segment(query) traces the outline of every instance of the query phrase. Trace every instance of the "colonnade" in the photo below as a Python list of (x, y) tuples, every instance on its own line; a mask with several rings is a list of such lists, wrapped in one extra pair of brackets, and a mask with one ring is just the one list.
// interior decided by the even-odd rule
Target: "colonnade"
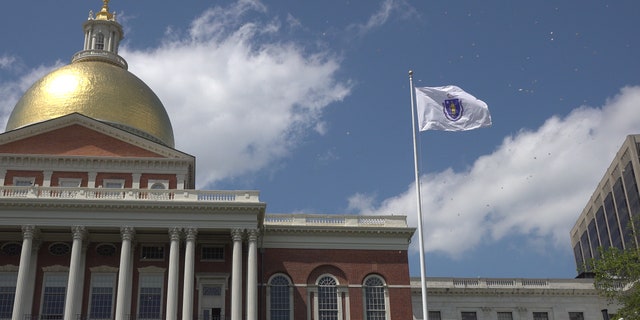
[[(193, 319), (193, 305), (195, 282), (194, 268), (196, 257), (195, 251), (198, 229), (194, 227), (170, 227), (168, 231), (170, 242), (168, 276), (166, 290), (166, 312), (164, 319), (170, 320), (185, 319)], [(231, 320), (243, 320), (242, 291), (242, 255), (243, 239), (247, 239), (248, 247), (246, 285), (246, 320), (257, 320), (257, 271), (257, 241), (259, 233), (258, 229), (231, 229), (232, 247), (231, 294)], [(22, 229), (22, 246), (17, 278), (12, 320), (23, 320), (25, 314), (30, 314), (32, 310), (26, 310), (31, 303), (24, 303), (32, 300), (34, 286), (29, 280), (35, 270), (34, 263), (37, 247), (34, 243), (39, 231), (34, 225), (24, 225)], [(64, 312), (64, 320), (75, 320), (83, 301), (82, 286), (84, 276), (87, 230), (85, 226), (73, 226), (71, 229), (73, 237)], [(114, 319), (119, 320), (128, 319), (131, 312), (131, 290), (132, 286), (133, 246), (136, 228), (125, 226), (120, 228), (121, 242)], [(178, 304), (180, 245), (184, 237), (185, 243), (182, 302), (182, 315), (178, 318)]]

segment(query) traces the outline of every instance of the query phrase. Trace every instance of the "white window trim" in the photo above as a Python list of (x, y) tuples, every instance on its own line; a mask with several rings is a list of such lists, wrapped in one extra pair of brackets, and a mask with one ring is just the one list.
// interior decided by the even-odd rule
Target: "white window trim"
[(267, 290), (266, 297), (267, 305), (266, 309), (267, 315), (267, 320), (271, 320), (271, 292), (270, 287), (271, 289), (271, 283), (272, 279), (278, 276), (282, 276), (286, 278), (289, 282), (289, 319), (292, 320), (294, 319), (294, 295), (293, 291), (294, 287), (293, 283), (290, 277), (285, 274), (281, 273), (276, 273), (269, 278), (267, 284)]
[(340, 283), (338, 279), (334, 275), (327, 273), (321, 275), (316, 279), (315, 286), (310, 290), (313, 294), (313, 319), (319, 319), (319, 306), (318, 295), (319, 287), (318, 283), (320, 279), (328, 276), (334, 279), (336, 283), (336, 289), (338, 313), (338, 319), (350, 320), (350, 312), (346, 311), (346, 318), (343, 317), (344, 312), (343, 309), (343, 300), (342, 298), (344, 292), (345, 296), (345, 304), (348, 310), (348, 291), (340, 287)]
[[(368, 279), (373, 278), (378, 278), (382, 282), (384, 291), (385, 315), (385, 320), (390, 320), (390, 310), (389, 291), (386, 282), (383, 277), (377, 274), (371, 274), (366, 277), (363, 281), (362, 286), (363, 315), (363, 319), (367, 320), (367, 307), (366, 286), (365, 284)], [(427, 317), (428, 319), (428, 314)]]
[[(148, 189), (153, 190), (165, 190), (169, 189), (169, 180), (165, 180), (149, 179), (147, 183)], [(155, 189), (152, 187), (155, 185), (161, 185), (164, 187), (161, 189), (159, 188)]]
[(81, 186), (81, 183), (82, 179), (80, 178), (59, 178), (58, 181), (58, 186), (61, 187), (76, 188)]
[(93, 297), (94, 280), (94, 276), (104, 275), (108, 275), (113, 276), (112, 290), (111, 313), (111, 318), (115, 317), (114, 316), (115, 309), (116, 292), (117, 274), (114, 272), (92, 272), (91, 275), (89, 297), (87, 313), (87, 319), (94, 319), (90, 317)]
[[(68, 271), (66, 272), (59, 272), (55, 271), (49, 272), (46, 270), (44, 270), (45, 272), (42, 279), (42, 285), (40, 303), (40, 315), (44, 314), (44, 303), (45, 289), (47, 286), (47, 279), (52, 276), (55, 275), (65, 275), (67, 279), (67, 281), (65, 281), (65, 302), (66, 300), (66, 290), (68, 290), (68, 279), (69, 275)], [(57, 265), (56, 266), (52, 266), (49, 268), (55, 269), (55, 267), (61, 267)], [(63, 303), (63, 313), (61, 314), (64, 314), (65, 305)], [(62, 267), (58, 269), (67, 269), (64, 267)]]
[(161, 319), (164, 315), (162, 313), (162, 307), (164, 304), (164, 287), (165, 283), (164, 278), (164, 268), (152, 267), (145, 268), (139, 268), (138, 287), (137, 299), (137, 303), (136, 318), (142, 320), (151, 318), (140, 318), (140, 296), (142, 287), (141, 282), (142, 277), (146, 275), (153, 275), (160, 276), (162, 279), (160, 287), (160, 303), (161, 307), (160, 311), (160, 315)]
[[(122, 189), (124, 188), (125, 180), (123, 179), (104, 179), (102, 183), (103, 188), (116, 189)], [(118, 184), (121, 186), (119, 187), (107, 187), (108, 184)]]

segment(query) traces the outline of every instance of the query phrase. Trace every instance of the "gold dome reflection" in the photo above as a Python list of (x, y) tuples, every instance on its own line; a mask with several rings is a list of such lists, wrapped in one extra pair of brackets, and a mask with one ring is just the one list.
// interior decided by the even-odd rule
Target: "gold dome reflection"
[(107, 63), (99, 61), (79, 61), (62, 67), (46, 75), (35, 83), (25, 93), (16, 105), (9, 118), (6, 129), (7, 131), (77, 112), (89, 117), (112, 124), (121, 128), (164, 144), (174, 148), (174, 140), (172, 127), (164, 106), (152, 90), (141, 80), (123, 68)]

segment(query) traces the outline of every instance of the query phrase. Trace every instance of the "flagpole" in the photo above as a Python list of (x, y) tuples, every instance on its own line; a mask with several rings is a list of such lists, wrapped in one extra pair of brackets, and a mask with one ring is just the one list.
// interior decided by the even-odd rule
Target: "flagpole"
[(428, 320), (427, 297), (426, 274), (426, 270), (424, 252), (423, 226), (422, 211), (421, 197), (419, 176), (418, 163), (417, 143), (416, 114), (413, 79), (413, 71), (409, 70), (409, 75), (411, 98), (411, 112), (412, 118), (413, 140), (414, 164), (416, 197), (417, 201), (418, 230), (419, 244), (420, 267), (421, 283), (422, 308), (423, 318), (424, 320)]

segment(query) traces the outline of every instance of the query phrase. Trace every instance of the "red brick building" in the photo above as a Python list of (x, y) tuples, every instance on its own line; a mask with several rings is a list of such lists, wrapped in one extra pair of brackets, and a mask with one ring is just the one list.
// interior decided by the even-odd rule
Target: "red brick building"
[(74, 55), (72, 63), (45, 75), (28, 90), (14, 108), (0, 142), (0, 319), (385, 319), (412, 319), (412, 312), (407, 250), (414, 229), (408, 227), (404, 216), (378, 216), (266, 214), (267, 204), (259, 199), (259, 192), (250, 190), (195, 190), (195, 157), (175, 149), (172, 126), (162, 103), (147, 85), (128, 71), (126, 61), (116, 53), (124, 32), (105, 2), (101, 10), (84, 22), (84, 49)]

